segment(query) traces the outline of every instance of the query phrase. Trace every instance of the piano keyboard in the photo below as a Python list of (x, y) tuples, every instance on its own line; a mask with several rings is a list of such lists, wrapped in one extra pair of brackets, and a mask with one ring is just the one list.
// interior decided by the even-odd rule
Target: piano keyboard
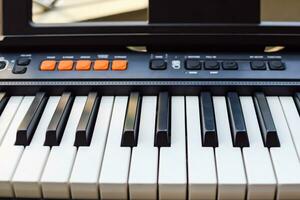
[(89, 199), (188, 199), (193, 200), (208, 199), (300, 199), (300, 115), (300, 93), (293, 96), (266, 96), (262, 93), (257, 93), (253, 96), (240, 96), (234, 92), (230, 92), (225, 96), (214, 96), (207, 92), (203, 92), (198, 96), (171, 96), (166, 92), (162, 92), (155, 96), (142, 96), (135, 91), (128, 96), (101, 96), (92, 92), (85, 96), (73, 96), (67, 92), (59, 96), (48, 96), (42, 92), (32, 96), (7, 96), (3, 93), (0, 94), (0, 198)]

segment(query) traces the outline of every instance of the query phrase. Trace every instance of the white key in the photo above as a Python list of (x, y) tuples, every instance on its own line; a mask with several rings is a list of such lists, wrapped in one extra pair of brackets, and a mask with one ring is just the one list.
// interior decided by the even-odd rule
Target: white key
[(247, 130), (250, 145), (251, 146), (247, 148), (243, 148), (243, 152), (245, 167), (246, 168), (248, 185), (247, 199), (256, 200), (269, 200), (267, 199), (273, 200), (275, 196), (276, 186), (276, 180), (268, 148), (264, 147), (260, 130), (258, 122), (252, 97), (240, 97), (241, 104)]
[(217, 178), (215, 162), (214, 149), (209, 147), (202, 147), (201, 129), (199, 107), (199, 100), (197, 96), (195, 97), (186, 97), (186, 110), (187, 132), (187, 145), (188, 169), (189, 191), (189, 200), (204, 200), (215, 199), (216, 195), (217, 183)]
[(280, 148), (270, 148), (270, 151), (278, 183), (277, 194), (277, 199), (299, 199), (300, 195), (300, 165), (295, 148), (291, 137), (289, 128), (288, 126), (278, 97), (267, 97), (267, 99), (277, 131), (280, 143)]
[(40, 178), (42, 172), (48, 156), (50, 149), (49, 147), (43, 145), (45, 138), (47, 128), (54, 113), (59, 101), (59, 97), (50, 97), (45, 108), (40, 120), (37, 128), (31, 142), (29, 146), (25, 148), (15, 173), (12, 180), (15, 193), (16, 197), (21, 198), (41, 198), (41, 190), (39, 182)]
[(99, 180), (100, 188), (100, 194), (102, 199), (127, 199), (128, 194), (127, 190), (127, 182), (129, 170), (131, 153), (131, 147), (121, 147), (121, 140), (126, 111), (127, 105), (128, 97), (119, 96), (115, 98), (113, 111), (107, 141), (105, 152), (103, 160), (102, 167)]
[(3, 138), (4, 138), (8, 128), (12, 121), (15, 115), (15, 114), (21, 103), (23, 98), (22, 96), (14, 96), (10, 98), (5, 108), (4, 109), (0, 118), (0, 125), (1, 129), (0, 130), (0, 145), (1, 145)]
[(138, 200), (147, 199), (147, 200), (156, 199), (157, 191), (157, 182), (158, 152), (158, 148), (154, 146), (154, 139), (155, 129), (156, 115), (157, 97), (143, 97), (140, 121), (139, 134), (137, 147), (133, 147), (131, 162), (129, 180), (129, 185), (130, 199), (134, 199)]
[(218, 176), (218, 199), (226, 199), (230, 200), (239, 199), (244, 199), (246, 190), (246, 179), (241, 150), (242, 149), (233, 147), (230, 127), (229, 123), (225, 97), (213, 97), (214, 108), (215, 112), (217, 131), (218, 135), (219, 145), (215, 150), (217, 170)]
[(41, 179), (42, 191), (44, 198), (51, 198), (55, 199), (57, 198), (70, 199), (70, 193), (68, 181), (71, 174), (73, 164), (75, 159), (77, 148), (73, 146), (75, 139), (76, 133), (76, 129), (78, 124), (86, 101), (87, 97), (76, 97), (64, 132), (61, 142), (59, 146), (52, 147)]
[(89, 147), (79, 147), (74, 164), (70, 180), (71, 191), (72, 199), (99, 199), (99, 192), (98, 181), (105, 147), (106, 143), (109, 126), (114, 99), (114, 97), (102, 97), (95, 125), (93, 136), (91, 143)]
[(300, 136), (299, 132), (300, 128), (300, 119), (297, 108), (292, 97), (280, 97), (280, 101), (286, 118), (293, 141), (294, 144), (298, 154), (298, 158), (300, 159)]
[(4, 139), (0, 148), (0, 164), (1, 168), (0, 173), (0, 197), (14, 197), (13, 189), (11, 184), (11, 180), (14, 172), (18, 164), (20, 158), (24, 149), (24, 146), (14, 146), (15, 140), (16, 140), (17, 130), (22, 121), (25, 116), (28, 109), (33, 101), (34, 97), (24, 97), (19, 107), (13, 120), (8, 129)]
[(164, 147), (160, 148), (159, 167), (159, 181), (158, 179), (159, 187), (159, 200), (170, 199), (176, 199), (181, 200), (186, 198), (187, 184), (186, 154), (185, 129), (185, 102), (184, 97), (172, 97), (171, 108), (171, 147)]

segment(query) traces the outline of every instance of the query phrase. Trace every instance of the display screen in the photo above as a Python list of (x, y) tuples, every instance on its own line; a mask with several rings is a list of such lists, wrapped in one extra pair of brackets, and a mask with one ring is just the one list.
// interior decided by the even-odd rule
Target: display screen
[(33, 0), (33, 18), (33, 22), (38, 23), (67, 23), (90, 22), (115, 22), (138, 21), (148, 21), (148, 0)]
[[(140, 21), (147, 22), (148, 18), (148, 0), (33, 0), (33, 22), (38, 23), (67, 23), (90, 22), (117, 22)], [(282, 21), (284, 22), (289, 21), (295, 22), (296, 21), (300, 21), (300, 0), (261, 0), (261, 21)]]

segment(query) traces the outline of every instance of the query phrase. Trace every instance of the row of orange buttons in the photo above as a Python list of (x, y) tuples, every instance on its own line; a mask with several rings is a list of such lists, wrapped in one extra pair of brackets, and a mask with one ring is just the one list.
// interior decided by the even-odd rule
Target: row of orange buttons
[[(74, 62), (75, 64), (75, 70), (80, 71), (90, 71), (93, 65), (93, 69), (97, 71), (102, 70), (108, 70), (109, 68), (110, 61), (108, 60), (97, 60), (93, 62), (94, 61), (86, 60), (79, 60), (75, 62), (72, 60), (63, 60), (58, 62), (57, 70), (62, 71), (68, 71), (73, 70)], [(126, 60), (115, 60), (113, 61), (112, 62), (111, 69), (115, 71), (123, 71), (127, 69), (128, 65), (128, 61)], [(40, 71), (53, 71), (56, 69), (57, 61), (53, 60), (45, 60), (41, 63), (40, 67)]]

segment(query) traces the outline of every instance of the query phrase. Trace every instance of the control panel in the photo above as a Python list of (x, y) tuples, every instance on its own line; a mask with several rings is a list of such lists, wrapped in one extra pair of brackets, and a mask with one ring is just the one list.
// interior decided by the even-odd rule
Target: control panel
[(217, 53), (200, 53), (202, 52), (180, 53), (176, 52), (158, 53), (149, 52), (145, 53), (123, 52), (101, 52), (67, 53), (63, 52), (57, 53), (50, 52), (40, 53), (0, 53), (0, 80), (103, 80), (249, 80), (300, 80), (300, 54), (295, 53), (289, 54), (278, 54), (236, 53), (229, 53), (225, 54)]

